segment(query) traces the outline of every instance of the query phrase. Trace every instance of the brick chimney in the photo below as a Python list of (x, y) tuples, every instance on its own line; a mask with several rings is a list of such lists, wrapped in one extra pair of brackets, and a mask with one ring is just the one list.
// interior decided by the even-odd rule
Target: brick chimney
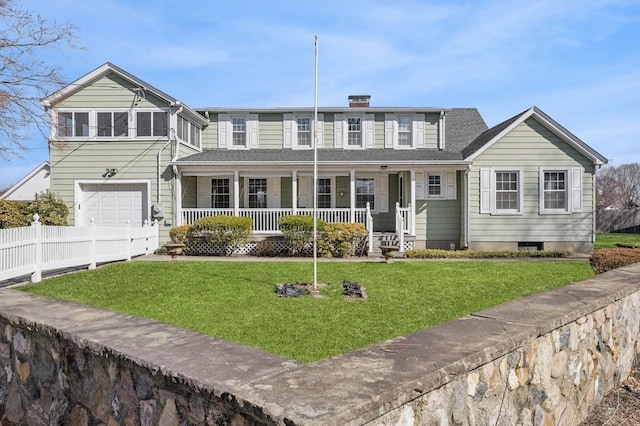
[(371, 96), (369, 95), (352, 95), (348, 96), (349, 103), (349, 107), (352, 108), (366, 108), (370, 106), (370, 100)]

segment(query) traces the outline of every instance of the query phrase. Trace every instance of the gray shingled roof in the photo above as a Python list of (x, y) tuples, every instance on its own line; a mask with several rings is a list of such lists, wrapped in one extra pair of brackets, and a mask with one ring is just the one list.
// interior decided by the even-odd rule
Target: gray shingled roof
[[(445, 149), (440, 151), (435, 149), (404, 150), (386, 149), (346, 150), (342, 149), (324, 148), (318, 150), (318, 162), (427, 162), (450, 161), (464, 161), (462, 150), (484, 131), (488, 128), (476, 108), (455, 108), (446, 112), (445, 139)], [(304, 163), (313, 161), (313, 150), (273, 149), (243, 150), (213, 149), (207, 149), (202, 152), (178, 159), (177, 164), (213, 162), (227, 162), (231, 163), (248, 162), (258, 163), (283, 162)]]

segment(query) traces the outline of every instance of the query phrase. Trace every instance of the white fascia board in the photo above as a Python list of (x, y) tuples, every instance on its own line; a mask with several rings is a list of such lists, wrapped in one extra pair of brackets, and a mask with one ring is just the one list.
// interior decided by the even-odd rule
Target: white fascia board
[(48, 108), (62, 99), (83, 88), (92, 82), (110, 73), (114, 73), (120, 77), (148, 91), (173, 106), (178, 102), (176, 99), (124, 70), (108, 62), (88, 73), (52, 94), (41, 100), (41, 104), (45, 107)]
[[(449, 168), (458, 166), (461, 170), (465, 170), (473, 163), (470, 161), (457, 161), (450, 160), (446, 161), (423, 161), (419, 162), (413, 161), (358, 161), (357, 163), (345, 161), (318, 161), (318, 166), (343, 166), (351, 168), (359, 166), (373, 166), (377, 167), (384, 166), (401, 166), (405, 167), (410, 166), (416, 167), (431, 166), (441, 166)], [(216, 161), (194, 161), (190, 162), (180, 161), (170, 162), (170, 165), (179, 167), (205, 166), (218, 167), (253, 166), (270, 166), (294, 168), (298, 166), (308, 166), (313, 165), (313, 161), (298, 161), (294, 162), (270, 161), (226, 161), (222, 162)]]

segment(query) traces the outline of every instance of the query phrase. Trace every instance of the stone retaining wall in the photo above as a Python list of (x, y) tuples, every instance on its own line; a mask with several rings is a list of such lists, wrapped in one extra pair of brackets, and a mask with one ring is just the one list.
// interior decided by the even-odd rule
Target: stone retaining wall
[(639, 352), (640, 314), (640, 265), (633, 265), (566, 287), (492, 308), (445, 324), (316, 363), (305, 365), (246, 347), (141, 318), (49, 299), (9, 289), (0, 290), (0, 425), (61, 424), (86, 425), (276, 424), (469, 425), (577, 425), (611, 388), (627, 377)]

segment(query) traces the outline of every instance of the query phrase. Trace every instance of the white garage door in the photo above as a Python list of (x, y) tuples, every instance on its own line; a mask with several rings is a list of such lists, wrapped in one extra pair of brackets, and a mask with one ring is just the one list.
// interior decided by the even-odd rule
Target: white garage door
[(90, 224), (92, 217), (96, 224), (102, 226), (126, 226), (128, 220), (135, 228), (143, 225), (144, 220), (148, 218), (148, 210), (146, 188), (146, 184), (128, 183), (130, 184), (82, 184), (82, 201), (80, 207), (82, 211), (82, 223), (85, 227)]

